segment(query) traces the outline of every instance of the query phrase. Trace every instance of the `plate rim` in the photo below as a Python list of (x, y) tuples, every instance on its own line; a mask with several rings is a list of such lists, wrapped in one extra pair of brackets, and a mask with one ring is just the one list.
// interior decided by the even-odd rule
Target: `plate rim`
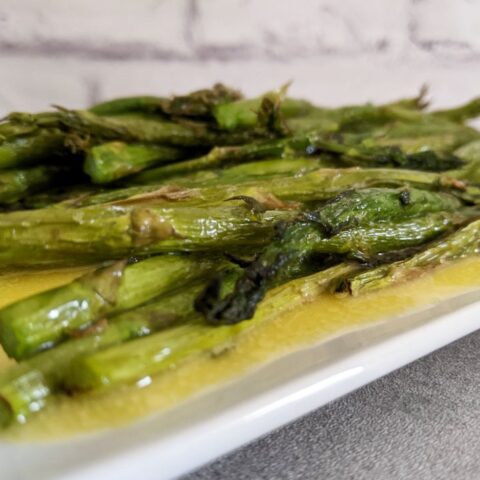
[[(246, 399), (216, 415), (204, 419), (163, 438), (156, 438), (153, 434), (145, 441), (136, 443), (128, 448), (115, 449), (114, 440), (108, 455), (97, 457), (95, 461), (73, 465), (68, 462), (78, 449), (93, 448), (112, 438), (132, 435), (142, 431), (151, 419), (143, 419), (128, 426), (87, 435), (67, 441), (56, 441), (45, 444), (12, 444), (0, 441), (0, 462), (8, 467), (1, 476), (5, 480), (27, 478), (27, 470), (34, 467), (25, 464), (25, 457), (34, 452), (37, 459), (58, 449), (60, 442), (64, 445), (60, 451), (67, 452), (62, 462), (62, 458), (50, 463), (46, 460), (36, 476), (37, 480), (44, 479), (80, 480), (87, 478), (101, 478), (105, 480), (132, 479), (138, 472), (138, 465), (142, 466), (142, 479), (174, 478), (188, 473), (245, 444), (253, 441), (363, 386), (480, 328), (480, 290), (475, 289), (461, 296), (445, 300), (425, 311), (443, 304), (448, 305), (459, 298), (470, 298), (469, 302), (446, 313), (436, 315), (431, 319), (399, 333), (394, 333), (373, 344), (347, 354), (339, 360), (268, 389), (263, 393)], [(407, 316), (413, 317), (419, 314), (410, 312)], [(383, 323), (391, 322), (393, 318), (386, 318)], [(311, 348), (322, 348), (321, 343)], [(374, 324), (366, 328), (376, 329)], [(247, 372), (242, 378), (249, 379)]]

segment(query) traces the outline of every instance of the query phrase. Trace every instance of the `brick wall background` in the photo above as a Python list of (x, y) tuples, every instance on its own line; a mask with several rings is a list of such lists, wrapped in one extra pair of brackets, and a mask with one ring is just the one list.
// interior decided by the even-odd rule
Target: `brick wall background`
[(256, 94), (293, 79), (291, 92), (328, 105), (369, 100), (381, 101), (415, 93), (422, 83), (427, 83), (436, 105), (448, 105), (480, 94), (480, 0), (134, 0), (0, 0), (0, 116), (9, 110), (42, 109), (53, 103), (79, 107), (112, 96), (146, 92), (162, 94), (185, 91), (220, 81), (243, 89), (250, 94)]

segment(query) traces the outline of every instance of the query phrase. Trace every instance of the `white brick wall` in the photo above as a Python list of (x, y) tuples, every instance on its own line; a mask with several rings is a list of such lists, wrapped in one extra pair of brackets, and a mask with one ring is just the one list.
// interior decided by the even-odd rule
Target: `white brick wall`
[(288, 60), (292, 58), (315, 57), (323, 55), (336, 55), (369, 52), (389, 47), (394, 43), (397, 48), (404, 41), (407, 22), (406, 9), (407, 2), (403, 0), (386, 1), (382, 0), (369, 0), (367, 9), (367, 2), (360, 0), (341, 1), (327, 0), (306, 0), (295, 2), (288, 0), (211, 0), (198, 2), (198, 21), (195, 22), (193, 36), (195, 47), (203, 53), (207, 48), (214, 52), (237, 53), (242, 57), (255, 58), (270, 58)]
[(463, 0), (457, 1), (445, 0), (425, 1), (413, 2), (410, 11), (411, 16), (410, 31), (411, 39), (417, 47), (425, 49), (435, 55), (440, 55), (446, 58), (462, 60), (470, 59), (472, 60), (479, 59), (480, 51), (480, 2), (476, 0)]
[(373, 100), (379, 101), (413, 93), (426, 81), (437, 104), (449, 104), (480, 94), (480, 0), (150, 0), (0, 0), (0, 115), (12, 109), (44, 109), (51, 103), (80, 106), (111, 96), (144, 92), (164, 94), (186, 91), (220, 80), (255, 94), (293, 78), (292, 92), (326, 104)]
[(188, 55), (191, 50), (184, 35), (189, 2), (180, 0), (80, 0), (1, 0), (0, 5), (0, 41), (6, 53), (43, 55), (80, 56), (95, 58), (127, 58), (137, 55), (147, 58), (156, 56), (161, 57)]

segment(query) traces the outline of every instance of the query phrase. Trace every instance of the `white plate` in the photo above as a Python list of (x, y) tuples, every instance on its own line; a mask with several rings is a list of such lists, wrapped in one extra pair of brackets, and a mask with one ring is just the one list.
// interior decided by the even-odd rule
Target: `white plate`
[(476, 290), (437, 305), (334, 338), (320, 345), (294, 353), (268, 364), (236, 381), (191, 400), (167, 414), (159, 414), (124, 428), (99, 433), (65, 441), (42, 444), (15, 444), (0, 443), (0, 479), (5, 480), (70, 480), (89, 479), (116, 480), (140, 478), (144, 480), (171, 478), (187, 472), (227, 452), (309, 412), (369, 382), (475, 330), (480, 328), (480, 291)]

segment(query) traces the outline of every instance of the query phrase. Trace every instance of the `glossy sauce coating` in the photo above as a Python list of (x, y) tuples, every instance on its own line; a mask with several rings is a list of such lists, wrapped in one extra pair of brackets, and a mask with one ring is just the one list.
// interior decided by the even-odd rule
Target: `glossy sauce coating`
[[(252, 334), (245, 335), (233, 349), (218, 357), (205, 357), (157, 378), (144, 388), (133, 386), (102, 393), (78, 395), (72, 398), (62, 397), (24, 426), (15, 426), (1, 434), (1, 438), (17, 441), (62, 437), (128, 423), (135, 419), (173, 406), (208, 387), (228, 381), (263, 363), (296, 349), (316, 343), (339, 333), (363, 327), (398, 314), (407, 312), (419, 307), (430, 305), (480, 286), (479, 270), (480, 258), (472, 258), (431, 272), (416, 280), (355, 298), (344, 296), (325, 295), (297, 310), (284, 315), (260, 327)], [(60, 285), (88, 271), (86, 267), (60, 271), (11, 273), (0, 276), (1, 306), (39, 291)], [(11, 362), (0, 352), (0, 369), (7, 367)]]

